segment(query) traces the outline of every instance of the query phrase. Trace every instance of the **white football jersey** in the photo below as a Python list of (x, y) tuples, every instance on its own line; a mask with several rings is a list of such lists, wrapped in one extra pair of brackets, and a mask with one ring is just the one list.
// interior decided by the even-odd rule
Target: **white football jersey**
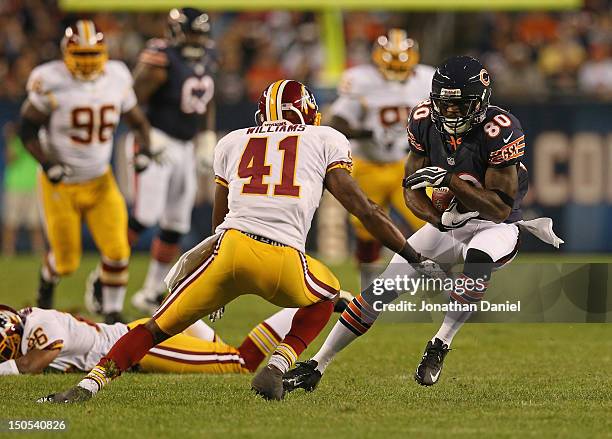
[(39, 111), (49, 115), (49, 122), (40, 138), (51, 157), (72, 169), (73, 175), (64, 181), (69, 182), (81, 182), (100, 176), (107, 171), (111, 158), (114, 132), (122, 114), (133, 108), (137, 102), (133, 87), (132, 77), (126, 65), (122, 61), (110, 60), (106, 63), (103, 73), (93, 81), (82, 81), (73, 77), (62, 61), (57, 60), (43, 64), (35, 68), (30, 75), (27, 86), (28, 99)]
[(324, 179), (328, 171), (340, 167), (350, 170), (352, 166), (349, 142), (344, 135), (330, 127), (292, 124), (286, 121), (265, 122), (262, 126), (236, 130), (221, 139), (215, 148), (214, 167), (217, 183), (227, 185), (229, 189), (229, 212), (216, 231), (234, 229), (259, 235), (292, 247), (303, 252), (313, 216), (318, 207), (324, 188)]
[(369, 130), (373, 132), (373, 140), (352, 140), (353, 150), (355, 155), (371, 161), (387, 163), (402, 160), (407, 155), (409, 146), (406, 134), (406, 126), (411, 109), (429, 96), (433, 76), (435, 69), (429, 66), (419, 64), (415, 66), (413, 75), (404, 82), (386, 80), (375, 65), (361, 65), (345, 70), (338, 89), (339, 97), (332, 105), (331, 114), (343, 118), (355, 129)]
[(18, 312), (25, 321), (21, 345), (21, 351), (23, 355), (33, 349), (60, 349), (59, 354), (49, 366), (60, 371), (70, 371), (74, 370), (85, 371), (91, 370), (110, 349), (119, 338), (128, 332), (128, 327), (121, 323), (110, 325), (90, 322), (60, 311), (35, 308), (24, 308)]

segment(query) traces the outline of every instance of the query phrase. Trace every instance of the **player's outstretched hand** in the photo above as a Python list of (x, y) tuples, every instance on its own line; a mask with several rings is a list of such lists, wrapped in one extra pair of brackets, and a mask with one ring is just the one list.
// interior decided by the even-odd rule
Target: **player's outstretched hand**
[(421, 168), (403, 180), (403, 185), (405, 188), (418, 189), (429, 187), (439, 187), (448, 186), (452, 174), (440, 167), (431, 166), (429, 167)]
[(414, 264), (413, 267), (422, 275), (431, 278), (436, 278), (445, 279), (448, 277), (448, 273), (436, 262), (430, 259), (426, 259), (418, 264)]
[(462, 213), (458, 211), (458, 204), (457, 199), (453, 198), (450, 203), (447, 209), (442, 213), (441, 220), (439, 227), (440, 231), (448, 231), (460, 228), (467, 224), (470, 220), (475, 218), (479, 216), (479, 211), (474, 211)]

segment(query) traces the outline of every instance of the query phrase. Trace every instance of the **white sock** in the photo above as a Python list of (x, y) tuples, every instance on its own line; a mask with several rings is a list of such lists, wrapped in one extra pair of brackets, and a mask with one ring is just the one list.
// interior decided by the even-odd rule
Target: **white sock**
[(114, 286), (102, 285), (103, 305), (102, 313), (107, 314), (113, 312), (121, 312), (123, 308), (123, 305), (126, 292), (126, 286)]
[(322, 346), (312, 359), (318, 362), (317, 369), (319, 372), (323, 373), (326, 368), (331, 362), (335, 355), (357, 338), (358, 336), (348, 329), (339, 321), (335, 325)]
[(452, 340), (464, 323), (468, 320), (472, 313), (471, 311), (448, 311), (445, 316), (442, 325), (432, 339), (432, 343), (438, 337), (442, 342), (450, 347)]
[(182, 332), (185, 333), (184, 334), (207, 341), (211, 342), (215, 341), (215, 333), (214, 329), (209, 326), (202, 320), (198, 320)]
[(156, 296), (161, 293), (165, 292), (166, 288), (164, 281), (164, 279), (172, 267), (173, 263), (164, 263), (151, 258), (143, 288), (150, 294)]
[(269, 360), (268, 365), (271, 365), (277, 367), (283, 374), (287, 372), (290, 366), (288, 362), (285, 358), (280, 355), (272, 355)]
[(287, 334), (290, 330), (292, 323), (293, 318), (299, 308), (284, 308), (268, 318), (263, 322), (273, 329), (275, 333), (279, 336), (279, 340), (283, 340)]

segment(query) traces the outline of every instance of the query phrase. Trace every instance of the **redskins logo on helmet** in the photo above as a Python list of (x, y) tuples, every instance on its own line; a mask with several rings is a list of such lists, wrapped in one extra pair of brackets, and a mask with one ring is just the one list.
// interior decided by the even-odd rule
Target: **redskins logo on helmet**
[(381, 35), (376, 40), (372, 54), (372, 60), (387, 80), (400, 81), (405, 81), (412, 73), (414, 67), (419, 61), (420, 56), (417, 42), (407, 37), (407, 33), (403, 30), (399, 29), (390, 29), (387, 35)]
[(0, 362), (2, 362), (17, 358), (20, 356), (20, 347), (23, 330), (23, 323), (21, 318), (15, 310), (5, 305), (0, 305)]
[(258, 109), (255, 115), (255, 122), (260, 125), (267, 121), (286, 120), (295, 124), (319, 125), (321, 116), (313, 93), (303, 84), (294, 80), (280, 80), (273, 83), (264, 90), (259, 100)]
[(105, 43), (103, 34), (97, 30), (92, 20), (79, 20), (74, 25), (67, 27), (61, 44), (64, 62), (66, 66), (75, 78), (82, 80), (92, 80), (98, 77), (103, 71), (105, 64), (108, 59), (108, 51)]

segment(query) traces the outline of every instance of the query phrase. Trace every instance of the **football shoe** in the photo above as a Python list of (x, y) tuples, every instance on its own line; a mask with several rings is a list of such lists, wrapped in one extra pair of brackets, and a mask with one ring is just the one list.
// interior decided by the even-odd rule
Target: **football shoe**
[(41, 272), (40, 276), (36, 306), (43, 309), (51, 309), (53, 306), (53, 300), (55, 287), (56, 283), (47, 281), (43, 277)]
[(141, 289), (134, 294), (131, 299), (131, 304), (136, 308), (146, 314), (151, 315), (155, 313), (161, 304), (165, 296), (165, 292), (161, 293), (156, 293), (145, 289)]
[(281, 370), (272, 365), (268, 365), (261, 369), (253, 379), (251, 385), (252, 389), (259, 395), (268, 400), (282, 400), (284, 396), (283, 381), (283, 374)]
[(309, 392), (314, 391), (322, 377), (321, 372), (316, 369), (318, 363), (312, 359), (305, 362), (297, 362), (295, 368), (290, 370), (283, 375), (283, 387), (286, 392), (290, 392), (298, 388), (302, 388)]
[(434, 342), (429, 341), (426, 347), (421, 361), (416, 370), (414, 378), (417, 383), (424, 386), (431, 386), (439, 380), (445, 357), (450, 349), (449, 349), (448, 345), (444, 344), (439, 338), (435, 338)]
[(87, 401), (93, 397), (93, 393), (82, 387), (76, 386), (66, 391), (48, 395), (49, 396), (42, 397), (36, 400), (37, 403), (79, 403)]

